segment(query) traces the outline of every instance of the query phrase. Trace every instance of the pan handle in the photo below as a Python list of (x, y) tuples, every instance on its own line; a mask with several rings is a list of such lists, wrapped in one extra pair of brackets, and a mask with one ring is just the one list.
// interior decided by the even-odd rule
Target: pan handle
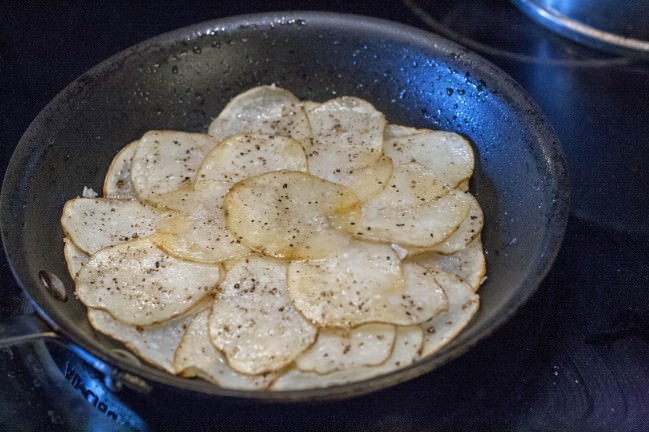
[(0, 349), (37, 340), (50, 339), (61, 339), (60, 335), (53, 331), (34, 313), (30, 313), (13, 319), (8, 321), (0, 321)]
[(97, 371), (104, 375), (104, 382), (111, 391), (118, 391), (124, 386), (143, 394), (148, 394), (151, 390), (150, 385), (140, 377), (111, 366), (91, 355), (48, 327), (46, 323), (35, 313), (29, 313), (8, 321), (0, 321), (0, 349), (6, 348), (17, 345), (42, 340), (50, 340), (71, 351), (82, 359)]

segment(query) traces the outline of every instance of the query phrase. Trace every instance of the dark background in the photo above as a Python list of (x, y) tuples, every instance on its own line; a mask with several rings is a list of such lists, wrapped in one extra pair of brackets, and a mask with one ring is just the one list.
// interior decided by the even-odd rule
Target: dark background
[[(204, 430), (259, 429), (400, 430), (649, 430), (649, 201), (646, 196), (649, 183), (649, 63), (610, 55), (586, 48), (553, 34), (524, 16), (510, 2), (494, 0), (417, 1), (426, 15), (417, 15), (402, 2), (320, 1), (240, 1), (164, 1), (98, 2), (76, 1), (5, 1), (0, 3), (0, 172), (4, 172), (13, 149), (37, 113), (72, 80), (105, 58), (149, 37), (189, 24), (237, 14), (277, 10), (328, 10), (376, 16), (443, 33), (476, 50), (514, 77), (536, 99), (559, 135), (568, 160), (572, 185), (572, 210), (565, 241), (552, 270), (531, 301), (500, 331), (461, 358), (421, 378), (375, 394), (340, 403), (286, 407), (252, 406), (228, 408), (215, 403), (211, 412), (198, 411), (181, 400), (166, 403), (179, 409), (171, 412), (148, 408), (141, 415), (154, 429), (166, 428)], [(66, 381), (56, 380), (40, 362), (33, 348), (0, 349), (0, 430), (60, 430), (111, 429)], [(11, 319), (28, 309), (4, 259), (0, 260), (0, 316)], [(228, 415), (215, 415), (226, 408)]]

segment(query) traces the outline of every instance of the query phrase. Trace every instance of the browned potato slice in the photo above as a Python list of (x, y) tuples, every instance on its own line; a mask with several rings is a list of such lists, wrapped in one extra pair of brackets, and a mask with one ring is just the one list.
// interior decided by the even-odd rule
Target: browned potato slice
[(176, 259), (163, 252), (147, 237), (103, 249), (93, 255), (81, 269), (76, 278), (76, 294), (83, 303), (90, 307), (104, 309), (120, 321), (133, 325), (145, 326), (159, 323), (177, 316), (188, 310), (216, 288), (221, 274), (220, 266), (193, 263)]
[(254, 375), (278, 370), (293, 362), (297, 356), (311, 345), (316, 337), (317, 329), (292, 306), (286, 287), (286, 262), (259, 256), (251, 256), (237, 260), (228, 265), (226, 276), (220, 285), (220, 290), (213, 304), (209, 322), (209, 331), (212, 343), (226, 355), (229, 365), (238, 372)]
[(352, 223), (357, 217), (359, 205), (358, 198), (348, 189), (302, 172), (288, 171), (282, 170), (268, 173), (246, 179), (233, 186), (225, 198), (226, 224), (236, 237), (251, 249), (276, 257), (292, 259), (317, 258), (329, 255), (338, 251), (349, 242), (349, 237), (335, 228), (335, 224)]
[(310, 128), (306, 115), (298, 99), (287, 90), (273, 86), (258, 86), (238, 95), (232, 99), (218, 116), (210, 125), (208, 133), (220, 141), (230, 136), (242, 133), (254, 133), (287, 136), (304, 143), (311, 135)]
[(294, 304), (306, 317), (320, 326), (337, 327), (351, 327), (370, 322), (380, 322), (401, 325), (407, 325), (426, 321), (446, 308), (446, 300), (444, 292), (425, 268), (413, 263), (405, 263), (401, 265), (397, 255), (388, 245), (355, 240), (339, 253), (326, 258), (315, 260), (294, 261), (289, 264), (288, 275), (288, 284), (289, 292)]

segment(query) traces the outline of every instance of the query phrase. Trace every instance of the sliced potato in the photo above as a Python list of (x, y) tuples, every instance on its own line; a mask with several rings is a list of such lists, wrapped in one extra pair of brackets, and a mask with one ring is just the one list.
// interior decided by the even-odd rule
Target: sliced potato
[(153, 240), (158, 246), (171, 255), (183, 259), (206, 263), (217, 263), (227, 259), (244, 256), (250, 253), (250, 249), (239, 242), (226, 227), (223, 206), (223, 199), (227, 189), (227, 184), (220, 182), (208, 182), (199, 184), (186, 186), (178, 190), (157, 197), (158, 205), (182, 213), (177, 214), (161, 223)]
[(188, 185), (174, 191), (159, 195), (157, 198), (156, 206), (164, 209), (171, 210), (196, 218), (206, 219), (212, 217), (216, 214), (223, 214), (223, 200), (228, 190), (228, 185), (221, 182), (211, 182), (194, 185)]
[(391, 355), (382, 364), (374, 366), (364, 366), (338, 370), (324, 375), (313, 372), (307, 372), (296, 369), (288, 370), (274, 381), (271, 386), (271, 390), (293, 390), (341, 385), (370, 378), (388, 373), (412, 363), (418, 359), (423, 340), (423, 331), (419, 325), (397, 327), (394, 345)]
[(134, 197), (131, 179), (131, 160), (139, 141), (134, 141), (126, 146), (115, 156), (110, 165), (104, 181), (103, 190), (103, 194), (105, 198), (122, 199), (130, 199)]
[(288, 266), (288, 286), (290, 295), (296, 307), (309, 319), (320, 326), (339, 327), (351, 327), (370, 322), (380, 322), (401, 325), (409, 325), (427, 320), (446, 308), (446, 300), (444, 292), (424, 268), (416, 264), (406, 263), (402, 266), (396, 253), (388, 245), (355, 240), (340, 253), (319, 260), (292, 261)]
[(387, 124), (385, 128), (384, 135), (384, 145), (390, 140), (410, 136), (428, 131), (427, 129), (419, 129), (412, 127), (394, 124)]
[(477, 238), (481, 233), (484, 223), (484, 217), (483, 212), (478, 202), (471, 194), (465, 192), (465, 196), (468, 200), (470, 205), (468, 213), (464, 220), (453, 234), (433, 247), (434, 251), (444, 254), (451, 254), (464, 248)]
[(155, 202), (157, 196), (180, 188), (193, 182), (196, 173), (205, 157), (218, 143), (213, 137), (203, 134), (174, 131), (149, 131), (143, 135), (136, 147), (131, 160), (131, 179), (134, 192), (140, 200)]
[(160, 233), (153, 238), (154, 242), (163, 250), (173, 256), (182, 259), (203, 263), (218, 263), (224, 260), (248, 255), (251, 251), (232, 236), (225, 226), (221, 216), (210, 220), (205, 219), (177, 218), (175, 222), (174, 231)]
[(450, 189), (441, 182), (432, 177), (426, 168), (415, 162), (394, 167), (393, 175), (387, 187), (363, 204), (359, 225), (348, 225), (344, 228), (354, 236), (397, 244), (401, 246), (431, 247), (443, 241), (456, 231), (467, 215), (470, 207), (470, 198), (462, 192)]
[(358, 198), (345, 187), (331, 183), (305, 173), (292, 171), (275, 171), (246, 179), (233, 186), (225, 197), (226, 225), (243, 243), (252, 249), (272, 256), (291, 259), (304, 258), (319, 258), (336, 252), (348, 243), (350, 237), (336, 229), (335, 225), (357, 220), (359, 204)]
[(256, 133), (274, 135), (287, 136), (302, 142), (306, 141), (311, 136), (310, 127), (306, 115), (298, 99), (287, 90), (273, 86), (258, 86), (238, 95), (232, 99), (218, 116), (209, 126), (208, 134), (220, 141), (230, 136), (242, 133)]
[(219, 266), (194, 263), (180, 260), (170, 256), (161, 250), (147, 237), (103, 249), (93, 255), (81, 269), (76, 279), (76, 294), (85, 305), (105, 310), (124, 323), (143, 326), (159, 323), (179, 315), (188, 310), (216, 288), (220, 278), (221, 271)]
[(267, 388), (277, 375), (271, 373), (256, 375), (246, 375), (238, 373), (229, 366), (223, 354), (214, 347), (210, 340), (208, 322), (209, 311), (205, 310), (197, 315), (192, 321), (175, 353), (173, 365), (176, 372), (183, 376), (189, 377), (198, 376), (225, 388), (245, 389), (247, 390)]
[(342, 175), (337, 178), (336, 183), (347, 187), (358, 197), (361, 202), (365, 202), (370, 198), (382, 191), (388, 184), (393, 172), (393, 165), (391, 160), (386, 157), (381, 157), (375, 163), (355, 170), (346, 175)]
[(229, 266), (225, 277), (220, 286), (220, 291), (213, 304), (209, 322), (209, 332), (213, 344), (225, 354), (231, 367), (239, 372), (247, 374), (258, 374), (279, 370), (294, 361), (297, 356), (311, 345), (316, 338), (317, 330), (292, 306), (286, 287), (286, 262), (259, 256), (251, 256), (235, 261)]
[(400, 326), (396, 328), (396, 334), (394, 346), (390, 357), (379, 367), (381, 371), (374, 370), (373, 372), (384, 373), (390, 372), (399, 368), (407, 366), (413, 363), (420, 358), (421, 351), (423, 347), (424, 337), (424, 333), (420, 326), (415, 325), (409, 326)]
[(412, 135), (392, 137), (384, 143), (384, 154), (391, 158), (396, 165), (413, 162), (417, 162), (427, 167), (437, 179), (453, 187), (472, 175), (474, 167), (474, 158), (473, 151), (467, 140), (457, 133), (442, 131), (430, 131), (424, 132), (420, 131)]
[(370, 104), (364, 100), (352, 97), (340, 97), (315, 106), (307, 110), (308, 119), (311, 126), (312, 138), (305, 145), (310, 173), (327, 180), (334, 182), (338, 182), (345, 176), (357, 170), (375, 163), (382, 155), (384, 129), (386, 124), (383, 114), (378, 111)]
[(306, 156), (302, 145), (297, 141), (287, 137), (256, 134), (240, 134), (225, 139), (207, 155), (198, 172), (196, 178), (196, 182), (208, 182), (215, 181), (227, 184), (233, 184), (246, 178), (281, 169), (307, 172), (307, 166)]
[(318, 102), (307, 100), (308, 101), (303, 101), (302, 100), (301, 105), (306, 111), (314, 109), (322, 103)]
[(109, 313), (103, 310), (90, 308), (88, 312), (88, 318), (92, 326), (99, 331), (122, 342), (131, 350), (147, 361), (174, 374), (178, 371), (174, 366), (174, 354), (180, 343), (186, 330), (193, 319), (193, 315), (186, 315), (152, 326), (145, 327), (126, 324), (116, 319)]
[(486, 271), (486, 266), (482, 243), (479, 236), (465, 248), (458, 251), (450, 255), (444, 255), (433, 252), (429, 252), (414, 256), (408, 259), (423, 266), (437, 271), (441, 270), (455, 274), (461, 278), (471, 286), (474, 292), (478, 290), (483, 281)]
[(456, 189), (460, 190), (464, 192), (469, 192), (469, 179), (466, 179), (462, 181), (457, 184)]
[(422, 356), (430, 355), (444, 346), (452, 339), (468, 324), (479, 308), (479, 296), (472, 291), (471, 287), (454, 274), (442, 271), (438, 271), (433, 274), (439, 284), (443, 286), (448, 298), (448, 310), (421, 325), (424, 331), (424, 342), (422, 352)]
[(61, 220), (62, 226), (68, 237), (85, 253), (92, 254), (106, 247), (123, 243), (132, 239), (151, 235), (162, 221), (170, 217), (171, 213), (156, 208), (143, 205), (135, 200), (122, 200), (99, 198), (77, 198), (66, 202)]
[(89, 255), (85, 253), (74, 244), (69, 238), (65, 237), (64, 240), (64, 255), (66, 262), (68, 270), (73, 280), (75, 279), (82, 266), (88, 261)]
[(296, 365), (300, 370), (316, 372), (323, 374), (346, 368), (370, 365), (377, 365), (382, 363), (391, 355), (395, 337), (395, 326), (387, 324), (370, 323), (351, 329), (340, 329), (326, 328), (320, 329), (316, 342), (296, 359)]

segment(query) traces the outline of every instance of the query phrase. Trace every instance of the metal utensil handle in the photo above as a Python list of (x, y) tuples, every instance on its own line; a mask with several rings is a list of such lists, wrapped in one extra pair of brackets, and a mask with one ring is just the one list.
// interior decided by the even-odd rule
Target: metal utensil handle
[(6, 348), (25, 343), (43, 340), (49, 340), (71, 351), (82, 359), (97, 371), (104, 375), (106, 385), (113, 391), (118, 391), (123, 385), (144, 394), (149, 393), (151, 389), (150, 385), (140, 377), (120, 370), (96, 358), (48, 327), (46, 323), (35, 313), (29, 313), (8, 321), (0, 321), (0, 349)]
[(8, 321), (0, 321), (0, 349), (16, 345), (43, 339), (58, 339), (62, 338), (59, 334), (53, 331), (34, 313), (30, 313), (13, 319)]

